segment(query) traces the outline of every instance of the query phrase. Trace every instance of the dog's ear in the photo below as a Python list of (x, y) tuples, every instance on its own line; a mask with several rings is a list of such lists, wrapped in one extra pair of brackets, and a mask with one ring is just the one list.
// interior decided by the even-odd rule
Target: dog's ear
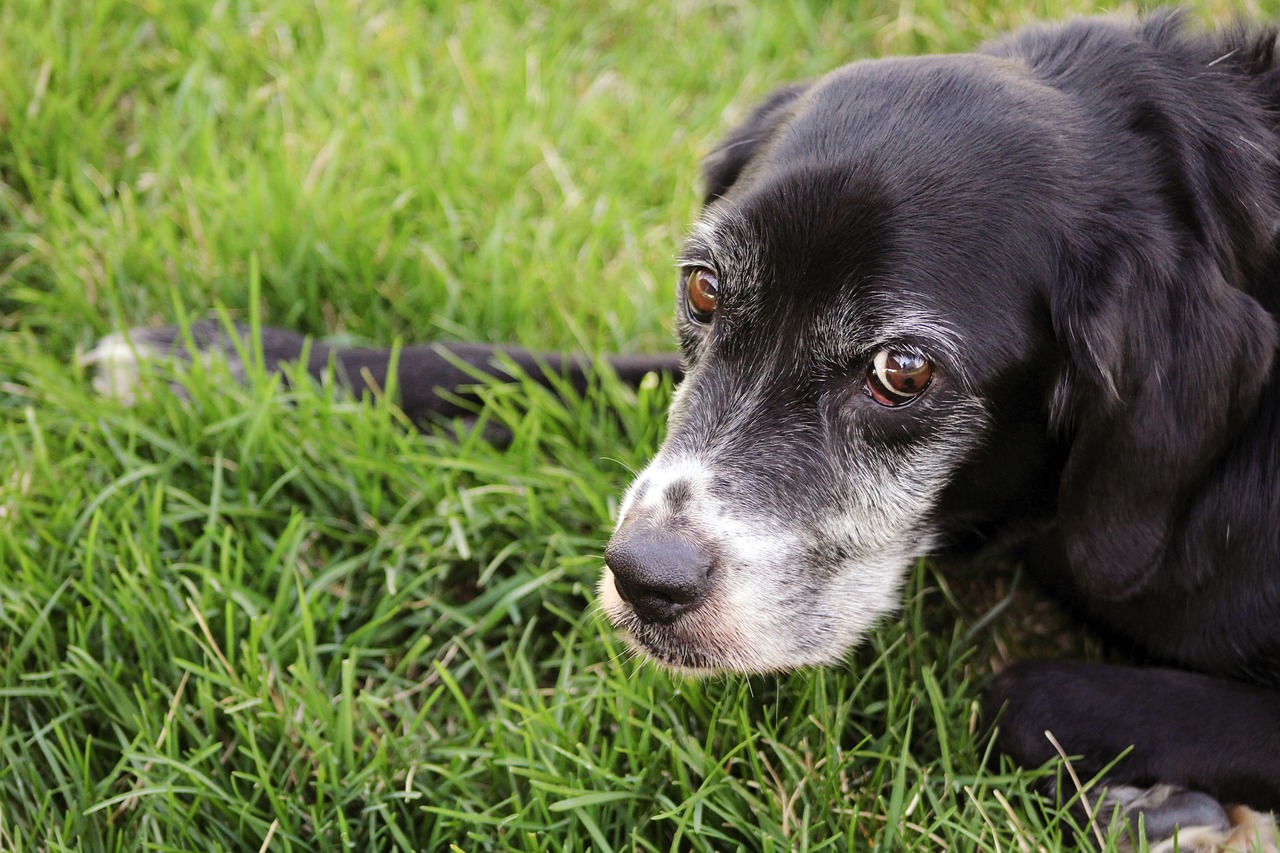
[[(1128, 112), (1130, 139), (1142, 145), (1141, 161), (1126, 164), (1089, 195), (1105, 202), (1089, 212), (1090, 225), (1071, 229), (1074, 248), (1064, 247), (1057, 269), (1063, 274), (1051, 294), (1051, 316), (1066, 362), (1054, 407), (1058, 424), (1071, 443), (1059, 491), (1059, 529), (1073, 576), (1085, 594), (1114, 601), (1139, 593), (1156, 575), (1190, 589), (1212, 566), (1197, 564), (1179, 541), (1185, 518), (1254, 412), (1273, 368), (1277, 339), (1276, 320), (1248, 293), (1272, 274), (1280, 213), (1270, 131), (1272, 120), (1236, 80), (1272, 73), (1275, 35), (1252, 39), (1241, 36), (1220, 49), (1220, 73), (1145, 79), (1143, 99), (1125, 100), (1126, 86), (1117, 87), (1116, 114)], [(1178, 16), (1153, 16), (1143, 26), (1142, 38), (1158, 47), (1182, 44)]]
[(741, 175), (748, 162), (765, 146), (779, 127), (790, 117), (799, 97), (808, 88), (808, 84), (796, 84), (777, 89), (762, 103), (756, 107), (745, 121), (730, 132), (703, 161), (704, 206), (722, 197)]
[(1166, 563), (1166, 553), (1180, 517), (1254, 409), (1271, 369), (1277, 338), (1275, 320), (1254, 299), (1230, 284), (1209, 252), (1191, 250), (1158, 272), (1132, 253), (1108, 253), (1109, 259), (1069, 272), (1053, 294), (1052, 317), (1066, 360), (1053, 405), (1055, 422), (1071, 443), (1059, 491), (1058, 526), (1074, 579), (1087, 596), (1115, 602), (1140, 592), (1157, 571), (1196, 570)]

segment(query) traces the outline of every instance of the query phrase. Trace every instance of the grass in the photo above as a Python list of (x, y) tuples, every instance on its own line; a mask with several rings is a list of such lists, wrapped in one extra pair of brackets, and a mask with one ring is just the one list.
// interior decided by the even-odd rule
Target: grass
[[(902, 613), (841, 667), (774, 678), (683, 680), (632, 659), (594, 609), (593, 586), (620, 489), (660, 442), (666, 386), (630, 392), (604, 380), (584, 398), (560, 401), (534, 387), (492, 387), (488, 416), (512, 428), (511, 448), (414, 433), (387, 399), (356, 402), (260, 373), (240, 388), (214, 364), (181, 375), (185, 401), (160, 384), (133, 410), (94, 396), (75, 357), (109, 330), (223, 312), (321, 335), (380, 342), (461, 337), (600, 351), (667, 347), (671, 258), (696, 205), (696, 162), (731, 121), (775, 85), (880, 53), (959, 50), (1026, 20), (1093, 10), (1085, 0), (917, 0), (913, 3), (572, 2), (471, 4), (398, 0), (0, 0), (0, 849), (23, 850), (1060, 850), (1081, 833), (1069, 812), (1042, 804), (1031, 791), (1040, 772), (988, 765), (973, 715), (992, 663), (1059, 643), (1060, 620), (1004, 567), (916, 568)], [(1196, 6), (1205, 17), (1236, 9), (1222, 3)]]

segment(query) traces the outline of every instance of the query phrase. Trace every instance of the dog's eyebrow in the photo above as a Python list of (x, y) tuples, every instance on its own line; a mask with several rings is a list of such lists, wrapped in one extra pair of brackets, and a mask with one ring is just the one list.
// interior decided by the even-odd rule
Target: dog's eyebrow
[(961, 344), (962, 338), (958, 330), (949, 321), (925, 311), (899, 308), (889, 320), (878, 324), (876, 331), (879, 338), (877, 345), (889, 344), (898, 341), (904, 341), (922, 348), (927, 355), (944, 360), (954, 380), (967, 391), (973, 391), (971, 380), (967, 370)]
[(721, 207), (714, 211), (706, 210), (694, 221), (677, 260), (683, 266), (709, 263), (719, 267), (728, 259), (730, 246), (722, 244), (723, 235), (722, 231), (731, 219), (730, 211)]
[(950, 322), (927, 312), (908, 308), (898, 308), (889, 319), (878, 324), (877, 333), (886, 343), (896, 340), (917, 340), (925, 343), (952, 361), (960, 361), (960, 334)]
[(677, 267), (685, 267), (696, 266), (714, 263), (716, 254), (700, 244), (685, 245), (674, 258), (674, 262)]
[(723, 275), (727, 275), (730, 269), (749, 270), (758, 266), (760, 246), (758, 237), (750, 232), (736, 209), (731, 206), (721, 205), (713, 209), (704, 210), (699, 218), (694, 222), (676, 259), (677, 263), (686, 266), (706, 264), (714, 267)]
[(892, 345), (906, 345), (919, 350), (928, 357), (942, 360), (951, 374), (967, 389), (971, 387), (963, 359), (962, 336), (952, 323), (928, 311), (900, 303), (882, 304), (853, 301), (845, 310), (820, 313), (815, 319), (813, 331), (817, 354), (829, 363), (841, 363), (867, 358), (879, 348)]
[(718, 261), (719, 253), (712, 237), (714, 232), (709, 228), (695, 226), (694, 230), (689, 235), (675, 259), (678, 266), (691, 266)]

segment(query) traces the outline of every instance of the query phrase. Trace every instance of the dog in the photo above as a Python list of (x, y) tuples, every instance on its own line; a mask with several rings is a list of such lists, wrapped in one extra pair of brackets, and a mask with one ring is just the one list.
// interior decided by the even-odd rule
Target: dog
[[(836, 661), (897, 607), (907, 568), (922, 555), (992, 543), (1019, 550), (1043, 585), (1132, 652), (1143, 666), (1055, 662), (1018, 663), (995, 677), (984, 702), (1001, 753), (1030, 768), (1065, 753), (1083, 778), (1106, 772), (1104, 802), (1144, 826), (1149, 840), (1196, 850), (1249, 840), (1274, 850), (1274, 824), (1254, 810), (1280, 810), (1280, 385), (1274, 369), (1280, 311), (1280, 78), (1274, 29), (1194, 34), (1174, 12), (1134, 21), (1091, 19), (1030, 29), (963, 55), (861, 61), (771, 95), (707, 157), (704, 206), (680, 254), (675, 316), (681, 356), (614, 359), (614, 371), (633, 384), (655, 369), (678, 376), (665, 444), (625, 494), (598, 591), (604, 612), (635, 648), (662, 665), (691, 673), (779, 671)], [(510, 348), (430, 344), (401, 351), (399, 380), (405, 412), (419, 419), (460, 414), (454, 390), (481, 371), (588, 382), (589, 361)], [(127, 385), (135, 358), (173, 349), (177, 334), (163, 329), (109, 339), (95, 354), (107, 386)], [(332, 363), (354, 388), (386, 381), (386, 352), (310, 347), (312, 373)], [(296, 360), (305, 342), (284, 331), (266, 330), (262, 345), (270, 362)], [(223, 332), (196, 329), (196, 349), (229, 349)]]

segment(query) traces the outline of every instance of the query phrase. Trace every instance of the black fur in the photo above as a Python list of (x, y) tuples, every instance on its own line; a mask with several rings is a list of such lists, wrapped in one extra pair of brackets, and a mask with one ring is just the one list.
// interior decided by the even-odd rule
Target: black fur
[[(987, 699), (988, 718), (999, 716), (999, 748), (1022, 764), (1037, 765), (1055, 754), (1042, 732), (1052, 729), (1082, 775), (1092, 775), (1132, 748), (1110, 773), (1115, 782), (1179, 784), (1265, 809), (1280, 809), (1280, 384), (1273, 369), (1280, 309), (1280, 118), (1280, 83), (1273, 31), (1188, 35), (1175, 14), (1132, 23), (1092, 20), (1027, 31), (970, 55), (862, 62), (816, 82), (780, 89), (709, 155), (705, 170), (708, 211), (728, 211), (766, 281), (760, 292), (724, 290), (724, 322), (705, 330), (679, 319), (687, 368), (715, 359), (716, 370), (687, 389), (679, 416), (716, 428), (716, 406), (738, 405), (734, 390), (749, 380), (762, 389), (751, 444), (750, 499), (788, 513), (817, 493), (804, 468), (823, 461), (790, 449), (799, 440), (843, 441), (841, 453), (867, 446), (909, 461), (912, 446), (931, 437), (962, 399), (980, 399), (988, 421), (968, 426), (974, 442), (958, 445), (948, 485), (931, 514), (955, 546), (994, 539), (1028, 544), (1029, 563), (1045, 583), (1156, 667), (1131, 669), (1085, 664), (1022, 664), (998, 676)], [(958, 344), (933, 390), (902, 412), (857, 411), (867, 352), (805, 331), (821, 312), (878, 323), (907, 301), (944, 319)], [(400, 383), (410, 415), (426, 417), (446, 406), (434, 389), (467, 380), (434, 347), (403, 352)], [(385, 377), (385, 354), (339, 350), (333, 355), (353, 378), (364, 368)], [(672, 359), (619, 364), (633, 382), (650, 369), (676, 369)], [(489, 370), (492, 350), (460, 347), (454, 357)], [(573, 360), (560, 364), (583, 383), (585, 365)], [(311, 367), (319, 370), (332, 354), (316, 352)], [(517, 351), (529, 370), (543, 362)]]
[[(1156, 15), (1137, 25), (1092, 20), (1030, 31), (984, 48), (978, 58), (892, 61), (854, 67), (843, 79), (825, 78), (822, 93), (791, 87), (772, 98), (708, 160), (709, 202), (750, 207), (778, 170), (821, 169), (827, 184), (878, 181), (863, 206), (894, 199), (887, 233), (850, 230), (844, 240), (897, 242), (889, 269), (870, 272), (881, 295), (901, 286), (936, 306), (961, 332), (963, 372), (996, 416), (981, 448), (959, 467), (938, 512), (959, 536), (1040, 530), (1035, 566), (1049, 583), (1148, 658), (1201, 673), (1079, 665), (1024, 665), (997, 678), (988, 701), (989, 716), (1005, 705), (998, 745), (1023, 764), (1036, 765), (1055, 755), (1042, 733), (1051, 727), (1086, 775), (1099, 771), (1131, 745), (1135, 750), (1111, 771), (1114, 781), (1181, 784), (1268, 809), (1280, 808), (1280, 387), (1272, 370), (1280, 292), (1280, 177), (1274, 32), (1186, 35), (1176, 15)], [(777, 194), (761, 214), (775, 233), (812, 225), (814, 199)], [(820, 98), (825, 111), (794, 118), (805, 98)], [(784, 239), (787, 248), (765, 247), (766, 257), (806, 245)]]

